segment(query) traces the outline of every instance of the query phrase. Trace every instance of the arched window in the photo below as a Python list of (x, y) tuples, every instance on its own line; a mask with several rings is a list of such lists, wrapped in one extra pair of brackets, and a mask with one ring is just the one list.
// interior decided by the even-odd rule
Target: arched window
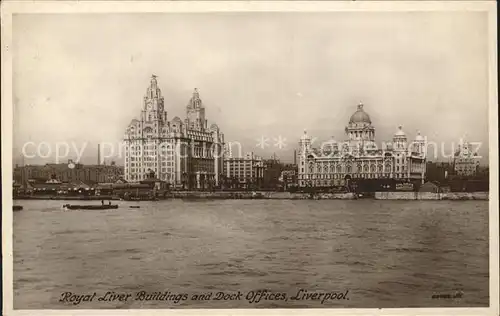
[(341, 173), (341, 165), (337, 165), (337, 173)]
[(349, 164), (347, 167), (346, 165), (346, 171), (347, 173), (351, 173), (352, 168)]

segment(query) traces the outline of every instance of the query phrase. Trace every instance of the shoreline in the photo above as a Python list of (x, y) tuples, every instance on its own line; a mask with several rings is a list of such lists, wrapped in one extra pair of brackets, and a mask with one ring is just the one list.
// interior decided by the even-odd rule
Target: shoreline
[[(198, 200), (256, 199), (291, 200), (355, 200), (359, 199), (384, 200), (478, 200), (489, 200), (489, 192), (449, 192), (443, 193), (421, 192), (374, 192), (374, 194), (369, 196), (360, 196), (354, 193), (301, 193), (279, 192), (270, 192), (258, 191), (254, 192), (242, 191), (231, 192), (223, 191), (211, 192), (189, 191), (180, 191), (178, 192), (170, 192), (163, 197), (159, 197), (155, 200), (181, 199)], [(24, 197), (15, 197), (14, 200), (52, 200), (71, 201), (75, 200), (82, 201), (90, 201), (111, 200), (115, 201), (123, 199), (116, 196), (89, 196), (85, 197), (81, 196), (68, 197), (62, 196), (26, 196)], [(141, 200), (129, 200), (130, 202), (151, 201), (151, 199), (143, 199)]]

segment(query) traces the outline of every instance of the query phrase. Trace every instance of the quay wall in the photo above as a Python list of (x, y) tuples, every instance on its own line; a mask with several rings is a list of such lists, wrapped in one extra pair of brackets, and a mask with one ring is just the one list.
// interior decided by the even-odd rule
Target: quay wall
[(489, 200), (489, 192), (446, 192), (442, 193), (424, 192), (375, 192), (375, 199), (382, 200)]
[(252, 192), (243, 191), (239, 192), (202, 192), (181, 191), (177, 192), (174, 192), (167, 194), (167, 198), (196, 199), (279, 199), (293, 200), (314, 199), (355, 199), (356, 197), (354, 193), (317, 193), (313, 194), (305, 193), (275, 192), (262, 191)]
[[(286, 200), (304, 200), (308, 199), (321, 200), (348, 200), (357, 199), (356, 193), (300, 193), (259, 191), (255, 192), (242, 191), (236, 192), (221, 191), (211, 192), (189, 191), (173, 191), (158, 199), (166, 199), (174, 198), (183, 199), (263, 199)], [(422, 192), (375, 192), (373, 199), (382, 200), (489, 200), (489, 192), (448, 192), (444, 193)], [(114, 196), (75, 196), (71, 197), (65, 196), (20, 196), (13, 199), (66, 200), (118, 200), (121, 198)]]
[(105, 200), (120, 200), (120, 198), (116, 196), (105, 195), (99, 196), (68, 196), (48, 195), (32, 195), (28, 196), (16, 196), (12, 198), (15, 200), (94, 200), (98, 201)]
[(449, 192), (445, 193), (441, 193), (441, 199), (458, 200), (489, 200), (489, 192)]

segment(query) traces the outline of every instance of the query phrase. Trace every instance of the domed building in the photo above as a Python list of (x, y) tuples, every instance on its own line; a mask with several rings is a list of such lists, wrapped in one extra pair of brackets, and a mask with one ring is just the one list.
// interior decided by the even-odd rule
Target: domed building
[(345, 141), (337, 142), (333, 139), (322, 144), (320, 148), (314, 148), (310, 138), (305, 131), (300, 139), (298, 155), (299, 161), (298, 183), (300, 187), (333, 187), (351, 185), (361, 187), (369, 182), (371, 188), (375, 190), (383, 187), (387, 188), (386, 183), (411, 183), (418, 184), (423, 182), (425, 175), (425, 138), (418, 133), (415, 140), (408, 142), (407, 136), (400, 125), (394, 135), (392, 141), (379, 146), (375, 142), (375, 128), (369, 115), (364, 109), (364, 105), (359, 103), (355, 112), (351, 116), (345, 129)]
[(124, 177), (127, 182), (144, 181), (152, 175), (156, 178), (169, 183), (174, 187), (181, 187), (189, 189), (197, 188), (201, 189), (216, 186), (223, 171), (223, 157), (224, 135), (216, 124), (212, 124), (209, 129), (205, 114), (205, 108), (196, 88), (186, 107), (186, 118), (183, 122), (178, 116), (171, 121), (167, 120), (167, 112), (164, 107), (164, 98), (158, 85), (157, 77), (153, 75), (143, 100), (143, 104), (139, 119), (132, 119), (124, 134), (125, 152)]

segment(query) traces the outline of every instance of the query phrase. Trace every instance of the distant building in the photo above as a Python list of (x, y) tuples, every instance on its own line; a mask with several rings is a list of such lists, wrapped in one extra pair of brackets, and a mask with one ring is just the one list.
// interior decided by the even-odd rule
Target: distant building
[(267, 159), (263, 161), (264, 166), (263, 183), (262, 188), (269, 190), (275, 190), (279, 189), (281, 185), (280, 180), (281, 173), (283, 169), (283, 164), (275, 157), (270, 158), (272, 159)]
[(142, 109), (138, 119), (133, 119), (125, 131), (125, 180), (135, 182), (144, 180), (153, 172), (156, 178), (167, 182), (174, 187), (190, 189), (202, 189), (219, 185), (219, 181), (223, 171), (223, 154), (224, 136), (216, 124), (208, 125), (205, 115), (205, 108), (196, 88), (186, 107), (186, 117), (183, 122), (179, 117), (174, 117), (172, 121), (168, 121), (167, 112), (164, 107), (164, 98), (161, 93), (156, 77), (153, 75), (144, 97)]
[(37, 183), (31, 184), (32, 188), (32, 193), (35, 195), (88, 195), (94, 195), (95, 188), (88, 185), (82, 181), (62, 182), (54, 179), (50, 179), (43, 183)]
[(368, 114), (363, 110), (363, 104), (359, 104), (357, 110), (351, 117), (345, 129), (346, 140), (342, 142), (330, 141), (323, 144), (322, 148), (313, 148), (311, 139), (305, 131), (299, 142), (299, 152), (298, 181), (300, 187), (322, 187), (343, 186), (351, 182), (363, 182), (367, 180), (392, 179), (402, 182), (412, 182), (419, 184), (423, 182), (426, 170), (425, 159), (425, 139), (418, 133), (414, 141), (408, 142), (407, 136), (403, 131), (401, 125), (394, 135), (392, 142), (381, 148), (377, 147), (375, 143), (375, 129)]
[[(22, 185), (27, 183), (31, 179), (39, 183), (44, 183), (48, 180), (53, 179), (64, 182), (82, 181), (86, 183), (94, 183), (115, 181), (121, 177), (123, 177), (123, 166), (111, 165), (86, 165), (72, 162), (70, 159), (68, 163), (37, 165), (15, 166), (13, 174), (14, 180)], [(73, 168), (69, 168), (71, 164)]]
[(284, 190), (286, 190), (290, 188), (290, 187), (297, 186), (298, 184), (298, 169), (296, 165), (284, 165), (279, 179), (282, 184)]
[(450, 178), (454, 172), (452, 164), (447, 162), (434, 162), (430, 161), (426, 163), (426, 181), (437, 182), (441, 183), (441, 184), (450, 182)]
[(224, 177), (231, 182), (235, 180), (240, 188), (258, 188), (262, 185), (264, 174), (263, 159), (251, 152), (242, 157), (224, 157)]
[(478, 174), (479, 164), (479, 160), (476, 153), (473, 152), (472, 147), (469, 143), (465, 142), (458, 148), (455, 154), (453, 164), (454, 162), (454, 171), (455, 175), (462, 177), (473, 177)]

